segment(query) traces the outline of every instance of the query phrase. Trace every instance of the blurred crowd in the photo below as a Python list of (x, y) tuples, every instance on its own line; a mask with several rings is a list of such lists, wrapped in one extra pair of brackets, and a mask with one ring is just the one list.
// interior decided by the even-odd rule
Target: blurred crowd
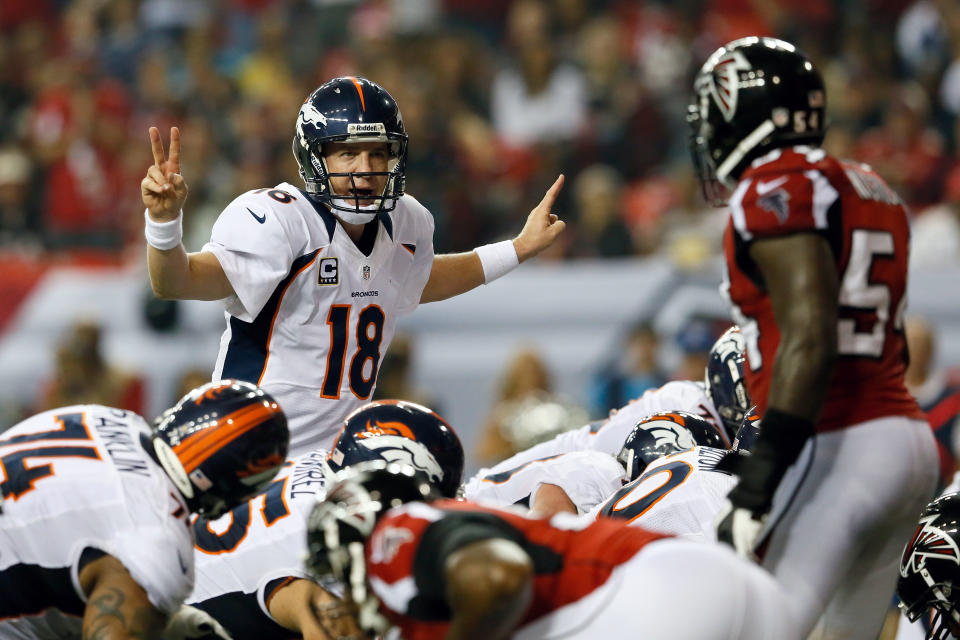
[(298, 106), (312, 89), (335, 75), (362, 75), (383, 84), (398, 100), (411, 139), (407, 188), (435, 214), (437, 251), (460, 251), (512, 234), (558, 172), (569, 178), (558, 209), (572, 226), (552, 252), (554, 258), (667, 254), (680, 266), (696, 266), (717, 251), (723, 212), (705, 209), (690, 168), (684, 115), (692, 75), (711, 50), (730, 39), (750, 34), (775, 35), (795, 42), (818, 62), (829, 87), (830, 151), (873, 164), (908, 201), (916, 217), (916, 233), (936, 250), (921, 252), (924, 260), (950, 259), (960, 253), (957, 203), (960, 199), (960, 0), (680, 0), (88, 0), (3, 0), (0, 16), (0, 245), (7, 251), (44, 255), (83, 247), (140, 259), (143, 245), (139, 182), (151, 161), (146, 127), (181, 127), (183, 172), (191, 189), (185, 217), (188, 250), (200, 249), (219, 210), (242, 191), (300, 179), (290, 148)]

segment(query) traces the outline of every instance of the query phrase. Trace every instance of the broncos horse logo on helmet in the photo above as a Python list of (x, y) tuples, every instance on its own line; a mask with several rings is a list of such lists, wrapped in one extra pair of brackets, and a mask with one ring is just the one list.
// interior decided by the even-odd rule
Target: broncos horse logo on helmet
[(915, 621), (932, 608), (935, 614), (928, 638), (942, 639), (950, 637), (951, 627), (954, 633), (960, 631), (960, 493), (948, 493), (930, 503), (922, 513), (916, 531), (906, 546), (902, 557), (897, 591), (904, 613), (911, 621)]
[(690, 412), (659, 412), (641, 420), (626, 439), (617, 457), (626, 470), (626, 482), (632, 481), (640, 476), (649, 464), (663, 456), (690, 449), (696, 446), (705, 446), (723, 449), (729, 448), (723, 435), (719, 429), (701, 417)]
[(446, 497), (454, 497), (461, 483), (464, 460), (463, 448), (457, 435), (446, 421), (430, 409), (412, 402), (392, 400), (383, 400), (364, 405), (348, 416), (328, 455), (328, 463), (332, 470), (336, 471), (366, 460), (381, 460), (409, 465), (426, 476)]
[[(408, 139), (398, 105), (392, 96), (381, 86), (364, 78), (354, 77), (339, 77), (324, 83), (307, 98), (298, 113), (293, 141), (293, 153), (297, 161), (307, 194), (313, 199), (330, 207), (348, 223), (363, 224), (373, 219), (377, 213), (391, 211), (396, 207), (397, 200), (404, 194)], [(359, 142), (387, 142), (390, 158), (387, 172), (330, 173), (324, 158), (323, 145), (333, 143), (354, 143)], [(376, 206), (371, 209), (362, 208), (358, 198), (333, 193), (330, 177), (357, 177), (362, 176), (385, 176), (387, 180), (383, 192), (378, 195)]]
[(151, 450), (185, 500), (190, 511), (212, 519), (241, 503), (266, 486), (283, 465), (289, 447), (289, 433), (284, 413), (272, 397), (256, 385), (237, 380), (222, 380), (204, 385), (193, 390), (155, 420)]
[(691, 129), (691, 153), (701, 180), (705, 198), (716, 205), (724, 204), (727, 192), (752, 160), (773, 148), (803, 144), (822, 144), (825, 132), (825, 92), (822, 78), (807, 56), (787, 42), (770, 37), (747, 37), (730, 42), (713, 53), (704, 64), (695, 79), (693, 99), (688, 108), (687, 119)]

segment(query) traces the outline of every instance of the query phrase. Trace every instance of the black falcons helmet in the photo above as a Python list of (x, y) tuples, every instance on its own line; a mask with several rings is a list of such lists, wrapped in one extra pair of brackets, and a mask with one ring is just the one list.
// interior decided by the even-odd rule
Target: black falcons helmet
[(930, 609), (934, 610), (932, 629), (927, 637), (940, 639), (949, 637), (949, 623), (960, 627), (960, 520), (960, 493), (948, 493), (927, 505), (921, 515), (916, 531), (906, 546), (900, 564), (900, 574), (897, 590), (905, 615), (913, 622)]
[[(362, 218), (351, 222), (369, 221), (377, 211), (389, 211), (395, 208), (397, 199), (404, 194), (408, 139), (396, 101), (382, 86), (363, 78), (353, 77), (340, 77), (326, 82), (314, 91), (303, 104), (297, 116), (293, 148), (307, 192), (315, 199), (326, 204), (336, 211)], [(388, 142), (391, 159), (388, 172), (344, 173), (329, 173), (322, 152), (323, 144), (335, 142)], [(361, 210), (358, 198), (349, 196), (332, 198), (330, 176), (351, 177), (360, 176), (387, 175), (387, 182), (376, 211)]]
[(640, 476), (649, 464), (661, 457), (700, 446), (728, 449), (729, 447), (719, 429), (701, 417), (690, 412), (659, 412), (641, 420), (626, 439), (622, 448), (617, 457), (626, 470), (626, 481), (630, 482)]
[(381, 515), (389, 509), (409, 502), (434, 500), (440, 497), (435, 488), (425, 476), (408, 465), (375, 460), (360, 463), (339, 472), (330, 479), (326, 492), (319, 498), (308, 519), (307, 532), (308, 556), (306, 562), (307, 569), (317, 580), (324, 581), (332, 578), (347, 586), (350, 598), (357, 606), (360, 626), (372, 636), (384, 633), (391, 625), (378, 611), (378, 599), (367, 590), (364, 546)]
[(750, 402), (743, 375), (745, 342), (738, 326), (732, 326), (720, 336), (711, 348), (705, 372), (706, 392), (721, 418), (727, 431), (727, 438), (732, 441), (735, 436), (746, 413), (750, 406)]
[(382, 460), (410, 465), (423, 474), (447, 497), (455, 497), (461, 482), (464, 463), (464, 453), (460, 440), (450, 425), (436, 413), (425, 407), (408, 401), (382, 400), (363, 405), (348, 416), (328, 455), (328, 465), (335, 471), (369, 460)]
[(694, 93), (687, 116), (691, 129), (691, 151), (707, 200), (719, 205), (751, 161), (770, 149), (798, 144), (820, 144), (824, 136), (825, 93), (822, 78), (810, 60), (792, 45), (781, 40), (765, 37), (748, 37), (733, 41), (716, 50), (703, 65), (694, 82)]
[(288, 452), (289, 433), (284, 413), (271, 396), (255, 385), (237, 380), (223, 380), (206, 384), (193, 390), (155, 420), (152, 441), (154, 451), (162, 467), (184, 497), (190, 511), (212, 519), (238, 505), (266, 486), (282, 466)]

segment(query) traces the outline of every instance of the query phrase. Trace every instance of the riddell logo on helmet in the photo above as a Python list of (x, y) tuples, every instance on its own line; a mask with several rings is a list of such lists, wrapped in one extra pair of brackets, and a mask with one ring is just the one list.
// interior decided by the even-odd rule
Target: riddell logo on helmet
[(379, 122), (377, 123), (352, 123), (348, 124), (347, 131), (349, 135), (362, 135), (369, 134), (386, 135), (386, 128), (384, 124)]
[(415, 441), (416, 437), (410, 428), (406, 424), (399, 422), (388, 422), (384, 423), (377, 421), (372, 425), (368, 420), (365, 431), (357, 433), (357, 439), (363, 439), (376, 436), (389, 435), (399, 435)]

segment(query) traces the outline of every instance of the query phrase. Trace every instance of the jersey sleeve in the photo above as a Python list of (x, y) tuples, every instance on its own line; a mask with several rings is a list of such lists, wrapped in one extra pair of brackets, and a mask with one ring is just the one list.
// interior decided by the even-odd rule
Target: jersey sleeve
[(415, 242), (409, 243), (400, 240), (408, 250), (413, 252), (413, 263), (410, 273), (405, 279), (401, 292), (398, 308), (398, 313), (405, 314), (412, 312), (419, 304), (422, 293), (431, 273), (434, 258), (433, 237), (435, 226), (433, 217), (428, 210), (411, 196), (405, 196), (404, 200), (410, 207), (409, 214), (415, 219)]
[(293, 210), (286, 211), (282, 208), (294, 206), (276, 201), (265, 193), (247, 192), (236, 199), (224, 209), (213, 226), (210, 240), (201, 250), (215, 254), (236, 295), (226, 298), (226, 310), (241, 320), (252, 323), (280, 282), (287, 276), (301, 242), (290, 227)]
[[(184, 524), (172, 522), (170, 527), (157, 526), (139, 527), (118, 535), (109, 544), (109, 553), (121, 562), (134, 580), (143, 588), (152, 604), (164, 613), (170, 614), (182, 604), (193, 589), (194, 579), (194, 566), (189, 534)], [(182, 527), (184, 532), (173, 531), (171, 527)]]
[(742, 241), (785, 235), (800, 232), (825, 232), (828, 226), (827, 211), (838, 198), (838, 193), (823, 174), (811, 165), (788, 171), (759, 174), (740, 183), (730, 199), (730, 209), (734, 227)]
[[(623, 471), (619, 464), (608, 455), (593, 451), (584, 451), (550, 455), (522, 463), (517, 466), (476, 476), (465, 486), (465, 495), (467, 499), (494, 506), (507, 506), (525, 502), (539, 485), (544, 483), (560, 485), (580, 507), (574, 496), (578, 496), (583, 503), (589, 503), (595, 493), (612, 483), (611, 477), (622, 477)], [(589, 488), (577, 486), (580, 481), (593, 483)], [(583, 468), (590, 465), (599, 465), (593, 471)]]
[(543, 484), (551, 484), (561, 487), (577, 508), (580, 515), (588, 512), (622, 486), (624, 475), (624, 469), (611, 455), (596, 451), (584, 451), (564, 455), (545, 462), (539, 468), (539, 477), (530, 495), (535, 494)]

